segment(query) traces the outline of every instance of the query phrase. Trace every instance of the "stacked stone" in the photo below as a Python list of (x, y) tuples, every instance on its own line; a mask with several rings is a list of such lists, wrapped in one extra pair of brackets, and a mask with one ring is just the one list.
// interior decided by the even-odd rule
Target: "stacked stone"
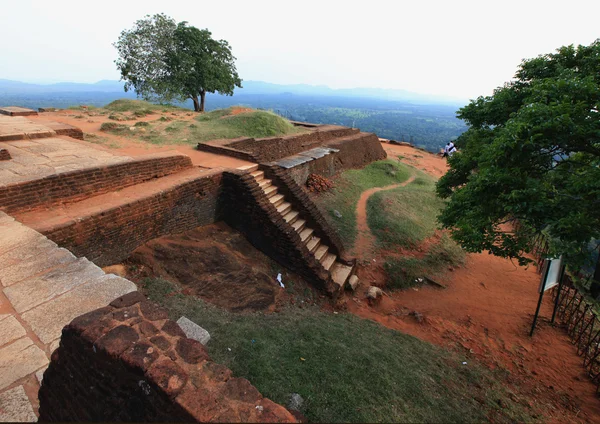
[(322, 176), (312, 173), (314, 174), (309, 174), (306, 184), (309, 191), (318, 193), (330, 190), (334, 185), (332, 181)]
[(11, 158), (11, 156), (7, 149), (0, 149), (0, 161), (6, 160), (10, 160)]
[(39, 394), (40, 404), (40, 421), (178, 421), (201, 422), (219, 421), (230, 422), (296, 422), (294, 416), (283, 407), (263, 397), (246, 379), (233, 377), (229, 369), (211, 361), (201, 342), (187, 338), (181, 328), (167, 317), (167, 311), (149, 302), (138, 292), (132, 292), (114, 301), (108, 306), (78, 317), (64, 328), (59, 348), (52, 355), (50, 366), (45, 373)]

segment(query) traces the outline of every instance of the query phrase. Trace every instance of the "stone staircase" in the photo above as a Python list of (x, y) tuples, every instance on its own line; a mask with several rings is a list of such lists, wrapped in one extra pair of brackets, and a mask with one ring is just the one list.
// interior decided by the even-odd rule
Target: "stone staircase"
[(314, 234), (314, 230), (307, 225), (307, 219), (301, 213), (294, 209), (291, 202), (287, 200), (284, 194), (280, 193), (273, 180), (265, 178), (264, 172), (259, 170), (257, 166), (250, 169), (251, 175), (280, 215), (299, 235), (301, 240), (308, 250), (330, 275), (332, 280), (338, 287), (338, 292), (342, 292), (352, 273), (355, 266), (342, 263), (339, 259), (321, 239)]

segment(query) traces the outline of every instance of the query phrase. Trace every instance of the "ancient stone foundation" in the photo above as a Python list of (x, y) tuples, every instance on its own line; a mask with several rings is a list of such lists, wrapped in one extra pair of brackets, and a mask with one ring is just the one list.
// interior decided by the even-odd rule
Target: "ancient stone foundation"
[(178, 325), (167, 318), (167, 312), (149, 302), (137, 291), (114, 300), (109, 306), (88, 313), (77, 318), (64, 328), (59, 348), (52, 355), (50, 366), (45, 372), (39, 393), (40, 405), (40, 421), (65, 421), (212, 422), (296, 422), (294, 416), (283, 407), (265, 398), (246, 379), (233, 377), (230, 370), (211, 361), (203, 345), (196, 340), (188, 339)]

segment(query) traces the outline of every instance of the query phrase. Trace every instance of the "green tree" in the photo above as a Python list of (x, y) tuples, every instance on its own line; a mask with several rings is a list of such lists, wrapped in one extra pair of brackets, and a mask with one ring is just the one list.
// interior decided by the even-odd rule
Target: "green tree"
[(176, 23), (173, 19), (163, 14), (156, 14), (137, 21), (132, 29), (123, 31), (114, 45), (118, 51), (119, 57), (115, 62), (121, 74), (121, 79), (125, 81), (125, 91), (133, 89), (140, 96), (147, 100), (169, 101), (191, 99), (197, 112), (203, 112), (205, 108), (205, 97), (207, 92), (232, 95), (235, 87), (241, 87), (241, 82), (235, 66), (235, 58), (227, 41), (223, 40), (214, 40), (211, 33), (207, 29), (201, 30), (192, 26), (188, 26), (187, 22)]
[(470, 128), (456, 140), (460, 152), (449, 159), (450, 170), (437, 183), (437, 193), (449, 201), (439, 217), (442, 226), (451, 230), (453, 238), (468, 251), (477, 252), (487, 250), (494, 255), (518, 259), (520, 264), (526, 264), (532, 235), (544, 233), (550, 238), (550, 254), (564, 254), (573, 263), (581, 263), (589, 257), (588, 242), (600, 237), (600, 38), (590, 45), (561, 47), (554, 53), (523, 61), (519, 67), (514, 80), (495, 90), (492, 96), (478, 98), (459, 110), (457, 116), (465, 121)]

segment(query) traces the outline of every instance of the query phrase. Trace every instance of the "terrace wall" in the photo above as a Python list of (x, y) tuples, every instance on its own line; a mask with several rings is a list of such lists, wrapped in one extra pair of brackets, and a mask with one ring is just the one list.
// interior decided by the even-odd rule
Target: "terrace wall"
[(39, 393), (40, 409), (40, 421), (61, 421), (200, 422), (296, 422), (294, 416), (283, 407), (265, 398), (246, 379), (234, 377), (229, 369), (211, 361), (203, 345), (197, 341), (187, 338), (179, 326), (168, 318), (167, 311), (149, 302), (138, 292), (133, 292), (112, 302), (109, 306), (90, 312), (75, 319), (64, 328), (58, 349), (53, 352), (50, 365), (45, 372)]
[(165, 235), (179, 233), (219, 221), (218, 206), (221, 190), (222, 174), (219, 170), (205, 176), (191, 181), (185, 182), (136, 201), (120, 206), (105, 209), (100, 213), (91, 214), (44, 231), (43, 234), (62, 247), (66, 248), (77, 256), (84, 256), (101, 267), (124, 261), (137, 247), (150, 240)]
[(51, 206), (62, 203), (73, 202), (90, 197), (90, 193), (95, 196), (171, 174), (193, 166), (189, 156), (168, 154), (159, 154), (137, 158), (133, 160), (113, 165), (94, 167), (50, 175), (43, 178), (3, 187), (0, 187), (0, 209), (8, 213), (16, 213), (43, 207)]

